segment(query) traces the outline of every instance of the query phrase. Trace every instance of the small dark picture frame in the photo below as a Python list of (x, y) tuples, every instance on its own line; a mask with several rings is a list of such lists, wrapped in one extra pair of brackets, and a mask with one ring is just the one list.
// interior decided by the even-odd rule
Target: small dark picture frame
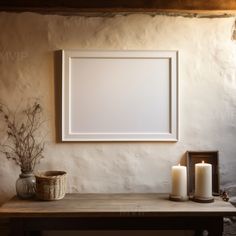
[(212, 192), (214, 196), (219, 196), (220, 192), (219, 185), (219, 152), (217, 151), (187, 151), (186, 156), (187, 154), (187, 166), (188, 186), (188, 192), (189, 196), (194, 195), (195, 183), (195, 165), (196, 163), (200, 163), (203, 161), (206, 163), (212, 164)]

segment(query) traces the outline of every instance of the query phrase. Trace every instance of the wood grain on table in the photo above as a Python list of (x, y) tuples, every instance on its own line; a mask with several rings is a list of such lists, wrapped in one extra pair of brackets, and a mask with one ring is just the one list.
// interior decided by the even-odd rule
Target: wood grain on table
[(57, 201), (22, 200), (15, 197), (0, 207), (0, 217), (66, 217), (80, 217), (105, 216), (113, 217), (148, 216), (158, 216), (162, 217), (169, 216), (202, 216), (204, 212), (204, 216), (236, 216), (236, 208), (228, 202), (224, 202), (220, 197), (215, 197), (215, 201), (212, 203), (198, 203), (190, 201), (182, 202), (173, 202), (168, 199), (168, 194), (152, 194), (66, 194), (64, 199)]

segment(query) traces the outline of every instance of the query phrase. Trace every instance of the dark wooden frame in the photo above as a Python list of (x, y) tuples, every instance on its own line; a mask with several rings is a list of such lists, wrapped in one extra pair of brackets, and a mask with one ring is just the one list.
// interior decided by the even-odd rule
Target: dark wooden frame
[(87, 1), (81, 0), (60, 0), (62, 1), (54, 0), (10, 0), (2, 0), (0, 3), (0, 10), (9, 11), (17, 11), (19, 12), (24, 11), (45, 12), (74, 12), (78, 11), (89, 12), (97, 12), (101, 11), (105, 12), (109, 12), (136, 11), (136, 12), (172, 10), (174, 11), (185, 10), (189, 11), (193, 10), (197, 11), (201, 10), (210, 11), (229, 11), (236, 10), (236, 0), (183, 0), (179, 1), (173, 0), (134, 0), (130, 1), (124, 0), (115, 0), (111, 1), (103, 0), (91, 0)]
[(196, 163), (200, 163), (203, 161), (207, 163), (212, 164), (212, 191), (214, 196), (218, 196), (220, 194), (219, 181), (219, 152), (217, 151), (187, 151), (187, 166), (188, 186), (188, 193), (190, 196), (194, 194), (195, 182), (195, 165)]

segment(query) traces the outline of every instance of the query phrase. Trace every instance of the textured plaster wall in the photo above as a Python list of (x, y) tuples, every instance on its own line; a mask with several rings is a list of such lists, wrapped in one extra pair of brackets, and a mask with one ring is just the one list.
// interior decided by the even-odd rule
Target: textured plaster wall
[[(0, 100), (15, 110), (21, 100), (37, 97), (41, 99), (47, 121), (47, 143), (45, 151), (45, 157), (37, 169), (60, 169), (68, 171), (68, 192), (170, 192), (170, 167), (179, 162), (186, 150), (220, 150), (220, 165), (221, 187), (235, 185), (236, 176), (236, 45), (232, 38), (235, 19), (231, 17), (227, 18), (192, 18), (164, 16), (152, 16), (141, 14), (135, 14), (126, 16), (102, 17), (60, 16), (52, 16), (27, 13), (16, 14), (0, 13)], [(179, 68), (180, 140), (175, 143), (141, 142), (91, 143), (56, 143), (55, 132), (55, 103), (54, 52), (60, 49), (92, 49), (133, 50), (179, 50)], [(2, 203), (15, 193), (14, 185), (20, 169), (1, 155), (0, 176), (0, 202)]]

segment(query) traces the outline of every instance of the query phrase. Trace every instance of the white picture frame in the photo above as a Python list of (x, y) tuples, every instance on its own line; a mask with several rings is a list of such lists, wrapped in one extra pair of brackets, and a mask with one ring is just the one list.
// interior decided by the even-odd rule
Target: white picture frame
[(178, 51), (107, 51), (85, 50), (62, 50), (62, 130), (61, 135), (62, 141), (178, 141)]

